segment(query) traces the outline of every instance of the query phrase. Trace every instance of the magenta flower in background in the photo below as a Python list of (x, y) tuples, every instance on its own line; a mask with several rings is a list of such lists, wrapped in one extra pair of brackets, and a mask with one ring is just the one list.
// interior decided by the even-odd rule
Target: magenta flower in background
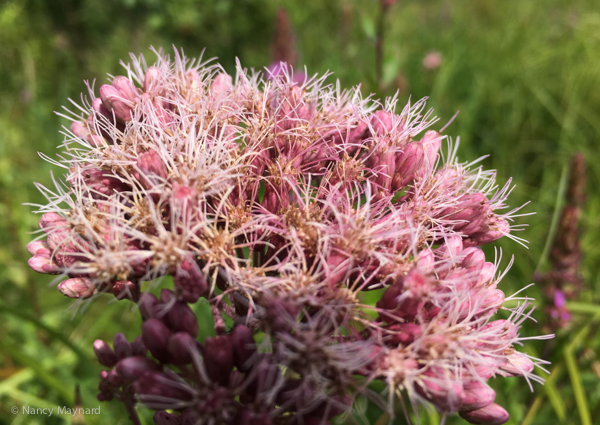
[[(156, 64), (148, 67), (143, 59), (134, 57), (126, 72), (95, 92), (72, 115), (60, 163), (68, 171), (55, 192), (40, 186), (50, 203), (40, 207), (43, 237), (29, 244), (31, 268), (41, 273), (60, 274), (59, 290), (66, 296), (81, 300), (107, 293), (136, 303), (144, 320), (139, 337), (130, 343), (118, 333), (112, 346), (98, 339), (93, 348), (105, 370), (101, 375), (99, 399), (125, 402), (132, 422), (139, 423), (133, 405), (139, 402), (156, 411), (155, 424), (323, 424), (352, 409), (358, 397), (370, 397), (393, 414), (396, 395), (403, 394), (413, 402), (431, 403), (444, 415), (457, 412), (470, 423), (503, 424), (509, 417), (485, 381), (495, 376), (522, 376), (529, 381), (543, 381), (532, 370), (544, 362), (517, 351), (520, 327), (533, 311), (526, 299), (510, 310), (502, 305), (508, 299), (499, 287), (498, 262), (488, 262), (480, 246), (505, 236), (518, 240), (511, 223), (516, 210), (505, 211), (511, 182), (500, 188), (495, 181), (495, 173), (457, 160), (455, 147), (447, 137), (429, 129), (436, 121), (424, 100), (396, 109), (397, 98), (380, 101), (362, 97), (358, 89), (345, 91), (317, 76), (296, 78), (283, 62), (264, 74), (238, 68), (233, 78), (218, 65), (194, 62), (175, 51), (175, 61), (158, 51)], [(217, 336), (198, 342), (199, 323), (190, 305), (202, 299), (211, 306)], [(160, 286), (162, 276), (173, 276), (173, 286), (153, 295), (142, 288)], [(386, 394), (376, 395), (366, 387), (375, 379), (387, 384)], [(365, 292), (379, 290), (376, 306), (365, 303)], [(507, 321), (493, 318), (500, 308), (512, 311)]]

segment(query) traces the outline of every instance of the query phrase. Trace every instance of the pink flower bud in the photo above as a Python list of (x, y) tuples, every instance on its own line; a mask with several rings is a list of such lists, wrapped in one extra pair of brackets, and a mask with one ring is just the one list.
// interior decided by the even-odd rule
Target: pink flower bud
[(457, 260), (460, 256), (460, 255), (463, 250), (463, 244), (461, 236), (452, 236), (447, 238), (446, 242), (437, 250), (441, 258)]
[(58, 290), (64, 295), (70, 298), (74, 298), (83, 299), (89, 298), (97, 292), (97, 288), (89, 279), (85, 278), (72, 278), (64, 281), (58, 284)]
[(181, 365), (188, 364), (192, 362), (191, 352), (196, 348), (196, 342), (187, 332), (179, 332), (174, 334), (169, 338), (168, 345), (169, 358), (174, 365)]
[(139, 100), (139, 92), (131, 80), (126, 77), (122, 76), (116, 76), (112, 82), (112, 86), (117, 89), (120, 93), (122, 97), (129, 101), (134, 103)]
[(186, 81), (188, 83), (190, 91), (194, 91), (199, 90), (203, 83), (199, 74), (197, 70), (193, 69), (191, 69), (187, 71), (185, 75)]
[(497, 309), (501, 307), (504, 302), (505, 296), (502, 291), (497, 289), (492, 289), (494, 290), (484, 292), (479, 294), (472, 297), (474, 303), (478, 298), (482, 300), (479, 306), (479, 310), (482, 311), (490, 309)]
[(36, 255), (30, 258), (28, 261), (29, 266), (35, 271), (39, 273), (50, 274), (61, 274), (61, 269), (55, 262), (51, 260), (49, 255), (43, 254), (45, 255)]
[(394, 347), (395, 346), (403, 345), (404, 346), (411, 344), (413, 341), (421, 336), (422, 332), (421, 326), (417, 324), (413, 323), (405, 323), (401, 324), (395, 324), (387, 327), (388, 332), (386, 332), (385, 340), (386, 344)]
[(211, 337), (207, 338), (204, 345), (203, 356), (207, 373), (212, 381), (219, 382), (222, 386), (227, 386), (229, 376), (234, 365), (234, 357), (233, 348), (228, 337), (223, 335), (224, 336)]
[(452, 412), (460, 409), (464, 392), (462, 382), (452, 380), (450, 377), (444, 377), (442, 371), (440, 371), (440, 376), (436, 376), (436, 372), (429, 370), (424, 375), (416, 389), (419, 394), (434, 404), (442, 410)]
[(489, 230), (480, 232), (470, 235), (470, 240), (472, 244), (477, 245), (482, 245), (487, 244), (493, 242), (510, 233), (510, 226), (507, 221), (497, 216), (495, 222)]
[(148, 319), (142, 326), (142, 336), (144, 344), (151, 354), (162, 363), (168, 363), (169, 361), (168, 342), (172, 332), (160, 321), (156, 319)]
[(50, 256), (52, 252), (51, 252), (46, 241), (39, 240), (37, 241), (33, 241), (28, 244), (27, 244), (26, 248), (31, 255), (36, 256), (34, 255), (46, 256)]
[(95, 147), (102, 146), (102, 138), (98, 136), (92, 135), (88, 128), (88, 127), (85, 123), (78, 121), (73, 121), (70, 127), (71, 132), (77, 137), (86, 141), (91, 145)]
[(102, 340), (99, 339), (94, 342), (93, 347), (95, 353), (97, 357), (100, 364), (106, 367), (112, 368), (116, 365), (118, 360), (116, 355), (112, 349)]
[(435, 258), (433, 252), (428, 248), (423, 250), (418, 254), (417, 259), (417, 266), (424, 274), (433, 272), (435, 264)]
[(220, 95), (225, 93), (232, 88), (232, 77), (225, 73), (219, 73), (214, 79), (212, 83), (210, 89), (212, 93), (216, 95)]
[(516, 325), (512, 322), (504, 319), (500, 319), (488, 323), (482, 327), (480, 329), (478, 333), (482, 334), (482, 339), (489, 339), (492, 343), (499, 340), (507, 341), (511, 341), (517, 337), (518, 333), (518, 329)]
[(145, 188), (150, 188), (157, 184), (162, 179), (166, 179), (168, 175), (167, 169), (158, 153), (153, 150), (151, 150), (141, 155), (140, 155), (137, 161), (137, 166), (143, 174), (139, 179)]
[(234, 364), (241, 372), (247, 372), (250, 368), (252, 364), (254, 356), (256, 355), (256, 345), (253, 336), (253, 332), (247, 327), (243, 325), (237, 325), (229, 335), (230, 342), (234, 353)]
[(354, 155), (357, 150), (362, 146), (364, 139), (368, 137), (368, 127), (367, 123), (363, 121), (359, 121), (357, 125), (349, 131), (344, 142), (346, 146), (346, 152), (350, 155)]
[(160, 82), (160, 78), (161, 74), (159, 68), (152, 66), (148, 68), (145, 74), (144, 83), (144, 91), (149, 93), (156, 94), (157, 89)]
[(39, 221), (39, 227), (44, 230), (48, 229), (47, 233), (55, 229), (68, 226), (68, 222), (61, 216), (56, 213), (50, 212), (42, 215)]
[(327, 280), (326, 278), (328, 284), (333, 287), (339, 284), (342, 280), (347, 274), (349, 270), (352, 265), (352, 260), (349, 255), (341, 250), (336, 249), (327, 259), (326, 268)]
[(132, 120), (132, 110), (134, 106), (133, 102), (123, 96), (120, 91), (111, 85), (102, 85), (100, 89), (100, 96), (103, 105), (108, 111), (112, 111), (117, 119), (122, 122), (126, 122)]
[(427, 131), (423, 137), (419, 142), (423, 145), (424, 153), (424, 161), (423, 165), (417, 172), (418, 176), (422, 178), (428, 176), (432, 172), (435, 167), (441, 145), (442, 138), (438, 132), (434, 131)]
[(132, 348), (130, 343), (128, 342), (123, 333), (117, 333), (114, 338), (113, 344), (114, 350), (118, 359), (121, 360), (128, 357), (132, 356)]
[(481, 249), (477, 247), (472, 247), (464, 249), (461, 253), (462, 258), (461, 265), (466, 268), (472, 268), (476, 270), (482, 270), (484, 266), (485, 262), (485, 255)]
[(460, 412), (460, 416), (472, 424), (499, 425), (503, 424), (508, 421), (509, 415), (506, 410), (497, 404), (492, 403), (487, 406), (480, 409), (467, 412)]
[(463, 384), (465, 392), (463, 392), (462, 399), (461, 411), (465, 412), (480, 409), (489, 405), (495, 400), (496, 394), (494, 390), (484, 383), (477, 381), (471, 381)]
[(496, 371), (498, 366), (494, 364), (480, 364), (476, 366), (475, 366), (474, 370), (476, 375), (485, 380), (487, 380), (494, 376), (495, 372)]
[(153, 361), (147, 358), (138, 356), (132, 356), (124, 359), (118, 362), (116, 369), (122, 379), (128, 382), (132, 382), (140, 377), (145, 373), (152, 371), (156, 371), (160, 370), (160, 366)]
[(498, 374), (502, 376), (522, 376), (528, 374), (532, 372), (534, 368), (534, 364), (530, 358), (524, 354), (516, 351), (508, 356), (506, 364), (499, 368)]
[(393, 113), (386, 111), (382, 110), (378, 110), (371, 115), (370, 124), (374, 135), (382, 136), (387, 134), (391, 132), (397, 124), (396, 120), (398, 117)]
[(187, 304), (183, 302), (176, 302), (172, 307), (167, 314), (168, 323), (174, 332), (186, 332), (195, 338), (198, 334), (198, 323), (195, 314)]
[(396, 160), (396, 168), (392, 184), (392, 191), (396, 191), (403, 188), (405, 186), (413, 179), (416, 171), (422, 166), (424, 158), (424, 149), (420, 143), (410, 143), (401, 154), (399, 154)]
[(496, 268), (494, 264), (490, 262), (485, 262), (477, 280), (476, 286), (479, 286), (489, 282), (489, 281), (493, 279), (496, 271)]

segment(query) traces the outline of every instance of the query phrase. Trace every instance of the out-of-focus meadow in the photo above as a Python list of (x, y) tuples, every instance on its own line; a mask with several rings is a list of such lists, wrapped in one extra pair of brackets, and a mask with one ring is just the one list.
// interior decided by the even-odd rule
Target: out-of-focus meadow
[[(107, 295), (88, 306), (85, 315), (72, 309), (72, 302), (58, 293), (49, 275), (39, 275), (28, 269), (25, 245), (32, 239), (38, 218), (25, 203), (44, 202), (33, 182), (52, 187), (51, 170), (57, 178), (63, 171), (39, 158), (38, 151), (53, 157), (62, 139), (61, 126), (70, 124), (53, 113), (86, 90), (83, 80), (96, 80), (96, 88), (106, 82), (106, 74), (119, 75), (119, 59), (127, 61), (129, 52), (145, 53), (149, 62), (154, 58), (148, 46), (182, 47), (188, 56), (218, 57), (228, 72), (233, 72), (237, 56), (245, 67), (261, 68), (271, 63), (278, 6), (286, 8), (295, 37), (298, 66), (306, 65), (309, 74), (333, 71), (343, 87), (361, 84), (365, 94), (393, 95), (397, 90), (400, 104), (426, 96), (439, 117), (438, 130), (457, 112), (461, 111), (445, 133), (460, 138), (459, 158), (472, 160), (490, 153), (482, 164), (497, 170), (501, 185), (511, 176), (516, 187), (509, 200), (512, 207), (531, 201), (522, 211), (537, 214), (519, 219), (530, 226), (517, 235), (529, 240), (528, 249), (510, 240), (500, 242), (505, 267), (513, 254), (516, 261), (500, 285), (507, 295), (534, 281), (534, 272), (546, 272), (553, 267), (550, 253), (568, 192), (568, 168), (571, 155), (581, 151), (587, 164), (587, 190), (579, 224), (582, 258), (579, 271), (584, 282), (567, 305), (573, 316), (566, 329), (555, 328), (548, 310), (552, 303), (542, 283), (528, 289), (526, 295), (536, 298), (535, 322), (525, 322), (522, 335), (531, 336), (546, 332), (558, 334), (552, 341), (525, 341), (525, 352), (550, 360), (552, 373), (545, 387), (534, 383), (532, 394), (523, 378), (492, 379), (498, 402), (511, 413), (511, 424), (591, 423), (600, 416), (600, 189), (600, 6), (596, 0), (497, 1), (401, 0), (387, 9), (382, 21), (379, 1), (306, 0), (298, 1), (258, 0), (103, 0), (1, 1), (0, 7), (0, 294), (0, 423), (25, 424), (128, 424), (126, 412), (120, 404), (100, 403), (95, 399), (100, 368), (93, 355), (92, 342), (98, 338), (109, 340), (119, 330), (132, 339), (139, 328), (139, 315)], [(80, 407), (101, 407), (101, 414), (78, 417), (11, 414), (11, 406), (50, 407), (74, 405), (77, 385), (80, 389)], [(379, 408), (365, 404), (356, 413), (358, 423), (386, 424)], [(439, 416), (434, 411), (422, 411), (422, 423), (438, 424)], [(383, 40), (378, 73), (377, 42)], [(466, 423), (457, 416), (448, 418), (447, 423)], [(151, 423), (150, 415), (141, 410), (144, 422)], [(488, 255), (494, 255), (494, 246), (486, 248)], [(405, 423), (401, 415), (394, 423)]]

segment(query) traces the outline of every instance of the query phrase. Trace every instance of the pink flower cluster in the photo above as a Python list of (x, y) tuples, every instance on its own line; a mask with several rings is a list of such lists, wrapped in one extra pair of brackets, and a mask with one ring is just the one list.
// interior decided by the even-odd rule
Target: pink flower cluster
[[(156, 411), (156, 424), (325, 424), (338, 415), (349, 412), (358, 397), (371, 397), (393, 413), (395, 401), (429, 402), (446, 415), (456, 411), (470, 423), (501, 424), (509, 414), (494, 402), (495, 393), (485, 381), (495, 376), (521, 376), (534, 381), (533, 365), (544, 363), (518, 351), (520, 325), (531, 313), (526, 300), (506, 309), (497, 263), (488, 262), (480, 246), (512, 234), (514, 210), (502, 213), (511, 186), (497, 187), (494, 173), (457, 160), (456, 150), (444, 135), (427, 128), (436, 121), (422, 100), (396, 111), (397, 98), (380, 102), (326, 83), (327, 76), (295, 79), (286, 65), (266, 75), (239, 67), (234, 79), (218, 65), (190, 62), (176, 51), (174, 61), (160, 51), (157, 62), (149, 68), (142, 57), (125, 66), (128, 75), (116, 77), (77, 109), (58, 164), (66, 169), (65, 181), (54, 192), (42, 187), (50, 203), (40, 207), (43, 239), (28, 244), (33, 270), (67, 277), (57, 287), (64, 295), (81, 300), (107, 293), (137, 303), (144, 320), (140, 338), (130, 343), (119, 333), (112, 348), (100, 339), (93, 346), (101, 364), (111, 370), (102, 372), (99, 400), (121, 399), (136, 424), (134, 405), (138, 400)], [(214, 317), (215, 337), (197, 341), (199, 323), (189, 304), (208, 302)], [(366, 387), (374, 379), (387, 384), (387, 401)], [(172, 289), (163, 289), (159, 299), (148, 291), (165, 284), (164, 276), (172, 276)], [(500, 308), (511, 311), (508, 320), (493, 320)]]

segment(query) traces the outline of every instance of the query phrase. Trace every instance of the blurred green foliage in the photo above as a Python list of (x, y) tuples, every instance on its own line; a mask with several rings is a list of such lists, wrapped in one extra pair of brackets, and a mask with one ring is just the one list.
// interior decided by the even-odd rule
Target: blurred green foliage
[[(517, 186), (510, 201), (514, 207), (530, 201), (523, 211), (538, 214), (520, 220), (531, 224), (521, 235), (529, 240), (529, 250), (509, 240), (499, 243), (505, 252), (503, 266), (513, 254), (516, 262), (501, 284), (507, 295), (530, 283), (535, 269), (548, 267), (543, 254), (557, 209), (563, 204), (558, 185), (571, 154), (581, 150), (587, 158), (589, 179), (587, 200), (582, 220), (583, 274), (586, 283), (570, 331), (559, 330), (552, 342), (528, 341), (525, 351), (552, 361), (553, 376), (545, 387), (536, 384), (532, 395), (523, 379), (513, 378), (492, 381), (498, 392), (497, 401), (509, 410), (512, 424), (586, 423), (586, 417), (600, 417), (599, 311), (600, 233), (600, 89), (600, 5), (594, 0), (499, 1), (404, 0), (389, 9), (386, 17), (382, 84), (375, 82), (375, 47), (379, 7), (377, 0), (305, 0), (301, 1), (255, 0), (103, 0), (24, 0), (0, 2), (0, 291), (0, 422), (16, 424), (51, 424), (72, 423), (69, 417), (11, 414), (11, 406), (53, 407), (73, 404), (76, 385), (80, 385), (83, 407), (101, 406), (102, 415), (84, 417), (87, 424), (128, 424), (123, 406), (94, 400), (100, 366), (94, 359), (91, 343), (98, 338), (109, 340), (120, 330), (130, 339), (138, 335), (139, 317), (126, 305), (103, 298), (79, 312), (54, 289), (49, 276), (37, 275), (28, 268), (26, 246), (37, 226), (37, 218), (24, 203), (44, 202), (33, 181), (52, 187), (51, 170), (58, 176), (63, 172), (35, 155), (38, 150), (52, 157), (61, 140), (60, 127), (69, 123), (52, 113), (85, 90), (83, 79), (104, 83), (106, 74), (119, 74), (119, 60), (142, 51), (151, 62), (150, 45), (171, 50), (171, 45), (183, 48), (188, 56), (218, 57), (225, 68), (232, 72), (237, 56), (245, 67), (261, 68), (269, 63), (277, 7), (285, 6), (295, 29), (299, 57), (310, 73), (332, 71), (345, 87), (362, 83), (363, 92), (389, 96), (398, 90), (400, 103), (428, 95), (442, 126), (459, 110), (460, 114), (445, 133), (462, 138), (458, 156), (466, 160), (489, 154), (483, 165), (498, 170), (501, 184), (512, 175)], [(538, 325), (530, 320), (523, 329), (524, 336), (538, 335), (545, 321), (544, 300), (540, 288), (529, 288), (528, 295), (536, 297)], [(431, 50), (443, 55), (440, 68), (426, 71), (421, 61)], [(375, 424), (382, 412), (367, 403), (357, 417)], [(434, 411), (422, 412), (422, 423), (438, 423), (439, 417)], [(459, 417), (450, 417), (446, 423), (464, 423)], [(211, 321), (202, 305), (198, 314)], [(141, 410), (147, 424), (151, 415)]]

